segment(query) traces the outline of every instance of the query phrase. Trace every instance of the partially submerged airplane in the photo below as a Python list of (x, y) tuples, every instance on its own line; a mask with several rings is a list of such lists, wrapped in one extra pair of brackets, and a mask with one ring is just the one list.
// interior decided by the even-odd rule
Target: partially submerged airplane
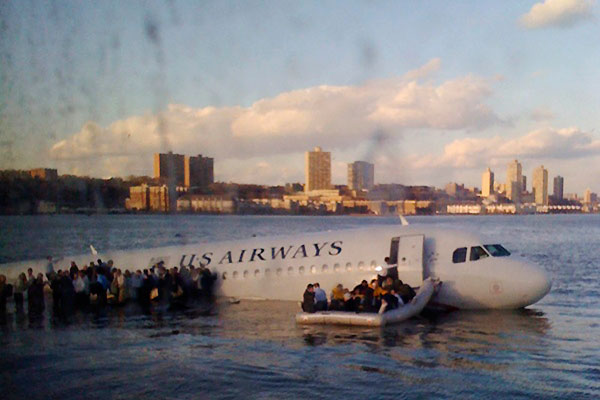
[[(369, 280), (379, 275), (385, 275), (388, 268), (397, 267), (398, 277), (413, 287), (418, 287), (429, 277), (440, 280), (442, 284), (429, 305), (449, 309), (517, 309), (533, 304), (546, 295), (552, 286), (549, 275), (540, 267), (512, 254), (499, 244), (482, 240), (469, 233), (426, 226), (384, 225), (345, 230), (272, 237), (253, 237), (252, 239), (125, 251), (101, 252), (97, 255), (105, 261), (112, 259), (116, 268), (133, 270), (149, 268), (161, 261), (167, 266), (205, 266), (217, 275), (216, 294), (247, 299), (300, 300), (307, 284), (317, 282), (327, 290), (340, 283), (346, 287), (353, 287), (364, 279)], [(0, 270), (12, 279), (31, 266), (36, 272), (44, 272), (47, 260), (35, 260), (2, 265)], [(73, 257), (65, 257), (55, 265), (56, 270), (68, 268), (71, 260), (81, 266), (93, 260), (98, 256), (82, 255)]]

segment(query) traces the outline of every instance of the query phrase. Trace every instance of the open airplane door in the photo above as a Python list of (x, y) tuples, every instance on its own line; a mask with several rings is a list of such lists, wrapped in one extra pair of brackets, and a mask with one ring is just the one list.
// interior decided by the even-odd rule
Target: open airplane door
[(423, 260), (424, 256), (424, 235), (405, 235), (399, 237), (393, 238), (391, 242), (390, 257), (390, 264), (397, 264), (398, 268), (398, 277), (404, 282), (414, 287), (420, 286), (426, 277)]

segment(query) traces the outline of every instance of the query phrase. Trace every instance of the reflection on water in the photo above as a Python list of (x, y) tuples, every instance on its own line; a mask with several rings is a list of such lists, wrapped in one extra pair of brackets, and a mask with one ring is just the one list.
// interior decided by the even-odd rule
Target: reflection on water
[[(161, 375), (168, 372), (174, 362), (184, 369), (195, 363), (222, 371), (226, 375), (215, 375), (212, 389), (221, 394), (222, 384), (244, 385), (257, 378), (277, 393), (284, 389), (275, 384), (276, 377), (286, 376), (292, 386), (300, 382), (319, 391), (320, 379), (308, 379), (297, 371), (306, 365), (314, 367), (317, 362), (330, 366), (325, 374), (336, 382), (340, 380), (353, 387), (355, 378), (379, 381), (383, 385), (377, 393), (392, 395), (396, 383), (416, 388), (417, 393), (430, 393), (431, 379), (439, 379), (460, 389), (460, 381), (473, 373), (479, 377), (479, 385), (497, 375), (516, 379), (520, 368), (535, 370), (536, 359), (546, 359), (551, 325), (544, 313), (537, 310), (526, 310), (495, 312), (460, 312), (424, 315), (397, 325), (380, 328), (325, 326), (297, 326), (293, 320), (298, 305), (292, 302), (270, 301), (244, 301), (233, 305), (224, 299), (211, 306), (203, 305), (181, 312), (170, 312), (159, 306), (146, 315), (134, 304), (119, 308), (105, 308), (92, 313), (76, 313), (67, 324), (57, 320), (46, 312), (44, 318), (29, 320), (25, 314), (9, 314), (7, 323), (3, 325), (2, 346), (8, 350), (8, 357), (2, 361), (2, 368), (11, 365), (21, 372), (41, 368), (41, 377), (53, 382), (53, 388), (62, 386), (55, 381), (67, 371), (78, 376), (74, 371), (82, 367), (91, 352), (100, 366), (104, 366), (108, 358), (110, 367), (96, 377), (87, 379), (88, 384), (102, 392), (102, 379), (115, 374), (124, 374), (135, 377), (125, 366), (138, 366), (150, 360)], [(13, 384), (37, 378), (17, 372)], [(503, 388), (496, 385), (485, 390), (504, 392)], [(162, 387), (154, 387), (162, 394)], [(447, 388), (438, 394), (449, 392)]]

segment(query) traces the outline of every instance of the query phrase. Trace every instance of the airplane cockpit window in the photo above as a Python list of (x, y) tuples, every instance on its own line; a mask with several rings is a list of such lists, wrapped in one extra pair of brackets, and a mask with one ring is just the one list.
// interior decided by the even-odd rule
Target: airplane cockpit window
[(465, 247), (461, 247), (463, 248), (458, 248), (454, 251), (453, 256), (453, 263), (461, 263), (466, 261), (467, 248)]
[(503, 257), (510, 256), (511, 254), (508, 250), (501, 245), (499, 244), (486, 244), (488, 245), (484, 245), (485, 249), (489, 252), (492, 257)]
[(487, 252), (480, 246), (473, 246), (475, 247), (471, 247), (470, 260), (471, 261), (475, 261), (489, 256)]

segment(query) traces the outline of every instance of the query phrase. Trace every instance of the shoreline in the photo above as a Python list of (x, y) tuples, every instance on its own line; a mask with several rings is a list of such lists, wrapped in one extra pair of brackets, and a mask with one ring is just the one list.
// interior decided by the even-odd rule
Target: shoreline
[(0, 217), (4, 217), (59, 216), (67, 216), (71, 215), (82, 216), (107, 216), (111, 215), (122, 216), (196, 216), (250, 216), (269, 217), (273, 216), (302, 217), (318, 216), (327, 217), (380, 217), (384, 218), (404, 216), (405, 217), (413, 217), (417, 216), (421, 217), (456, 216), (515, 216), (538, 215), (600, 215), (600, 212), (557, 212), (523, 213), (426, 213), (404, 214), (345, 213), (285, 213), (281, 212), (269, 213), (223, 213), (201, 212), (139, 212), (100, 210), (95, 211), (83, 212), (43, 213), (0, 213)]

